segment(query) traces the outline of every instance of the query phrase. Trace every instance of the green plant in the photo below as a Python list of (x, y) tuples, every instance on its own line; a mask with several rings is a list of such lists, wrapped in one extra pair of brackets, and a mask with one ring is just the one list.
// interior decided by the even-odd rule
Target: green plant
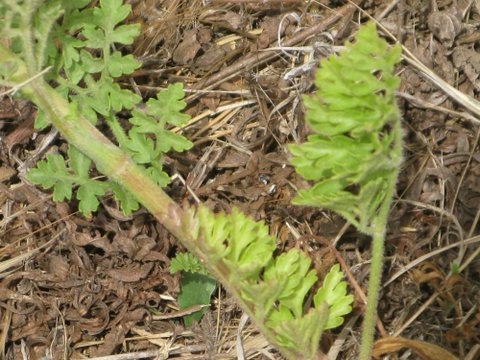
[(214, 214), (201, 205), (197, 212), (197, 225), (194, 229), (194, 237), (202, 240), (197, 243), (197, 252), (204, 261), (207, 268), (236, 298), (239, 303), (267, 338), (279, 348), (289, 359), (316, 359), (319, 339), (324, 330), (335, 327), (343, 323), (343, 316), (351, 311), (352, 296), (346, 293), (346, 283), (342, 281), (342, 275), (338, 266), (334, 266), (314, 296), (313, 307), (305, 313), (304, 308), (305, 298), (318, 279), (314, 271), (310, 269), (311, 261), (303, 252), (293, 249), (274, 258), (273, 253), (276, 247), (275, 238), (269, 235), (267, 226), (260, 222), (256, 222), (236, 209), (229, 214)]
[[(347, 293), (338, 264), (332, 268), (320, 288), (314, 291), (317, 275), (310, 269), (311, 261), (304, 253), (294, 249), (275, 257), (276, 244), (265, 225), (250, 218), (235, 209), (229, 214), (214, 214), (204, 207), (179, 206), (161, 189), (168, 181), (161, 168), (162, 154), (170, 149), (183, 150), (192, 146), (188, 141), (166, 130), (166, 124), (178, 125), (189, 119), (180, 112), (183, 107), (181, 85), (175, 85), (148, 102), (145, 113), (135, 108), (141, 98), (113, 82), (113, 78), (133, 71), (138, 65), (134, 59), (114, 50), (115, 44), (129, 44), (138, 31), (135, 26), (119, 24), (131, 10), (119, 0), (101, 0), (96, 8), (84, 8), (88, 1), (73, 3), (67, 0), (33, 1), (5, 0), (0, 6), (0, 15), (4, 19), (1, 36), (10, 39), (9, 47), (0, 44), (0, 81), (33, 101), (40, 110), (37, 126), (43, 126), (46, 120), (57, 128), (70, 145), (68, 167), (64, 164), (60, 154), (51, 155), (29, 174), (30, 180), (53, 189), (55, 199), (70, 198), (73, 184), (78, 185), (76, 196), (84, 213), (88, 215), (97, 208), (96, 197), (110, 189), (116, 196), (125, 212), (131, 212), (141, 203), (204, 264), (208, 272), (221, 282), (236, 298), (241, 306), (262, 332), (289, 359), (313, 359), (319, 357), (318, 344), (323, 330), (341, 325), (344, 315), (350, 313), (353, 297)], [(346, 173), (341, 175), (341, 162), (330, 162), (332, 169), (324, 169), (320, 176), (306, 175), (316, 160), (302, 168), (301, 157), (309, 158), (303, 147), (292, 147), (295, 164), (308, 179), (321, 180), (313, 193), (300, 192), (297, 202), (308, 202), (309, 196), (317, 200), (310, 204), (325, 206), (339, 212), (378, 241), (383, 235), (388, 207), (393, 190), (396, 160), (391, 154), (398, 149), (396, 107), (386, 102), (377, 112), (389, 111), (382, 128), (378, 119), (374, 124), (361, 120), (358, 114), (346, 119), (359, 124), (335, 132), (334, 128), (343, 126), (341, 120), (331, 122), (332, 133), (318, 138), (324, 149), (335, 144), (331, 139), (354, 140), (372, 160), (383, 160), (381, 150), (393, 161), (391, 167), (356, 167), (350, 162), (345, 163)], [(335, 85), (330, 94), (319, 92), (324, 100), (307, 100), (309, 122), (327, 111), (318, 104), (330, 102), (333, 119), (343, 115), (335, 109), (335, 91), (341, 96), (345, 88), (358, 86), (363, 99), (353, 94), (351, 103), (339, 102), (354, 112), (366, 100), (366, 110), (377, 100), (368, 97), (367, 88), (377, 96), (390, 98), (390, 86), (377, 87), (378, 75), (388, 78), (387, 68), (393, 58), (382, 43), (383, 54), (376, 48), (367, 51), (369, 61), (376, 60), (382, 66), (374, 69), (361, 63), (366, 56), (355, 54), (355, 45), (341, 56), (352, 56), (359, 70)], [(349, 209), (338, 197), (351, 194), (351, 200), (371, 200), (376, 202), (367, 209), (370, 217)], [(359, 43), (365, 41), (380, 44), (373, 28), (359, 33)], [(95, 127), (99, 121), (105, 121), (116, 140), (116, 146)], [(108, 182), (88, 178), (92, 162), (100, 173), (108, 175)], [(132, 116), (126, 125), (117, 116), (121, 109), (131, 110)], [(330, 198), (323, 202), (327, 188), (333, 189), (337, 200)], [(313, 305), (308, 309), (304, 308), (307, 295), (313, 295)], [(373, 172), (380, 177), (385, 176), (386, 180), (375, 180)], [(356, 193), (350, 192), (350, 183), (357, 187)], [(334, 67), (344, 66), (333, 59)], [(353, 75), (361, 76), (351, 84)], [(385, 189), (386, 195), (374, 192)], [(370, 172), (362, 177), (361, 170)], [(42, 70), (51, 65), (50, 72)]]
[(303, 98), (307, 109), (306, 120), (314, 132), (305, 144), (289, 146), (293, 157), (291, 161), (298, 172), (307, 179), (317, 181), (310, 189), (300, 191), (293, 203), (322, 207), (338, 212), (362, 232), (372, 236), (372, 262), (362, 339), (360, 359), (369, 359), (372, 343), (382, 265), (384, 237), (390, 205), (393, 197), (399, 169), (402, 161), (400, 116), (396, 103), (394, 92), (401, 80), (392, 73), (400, 58), (401, 46), (390, 47), (377, 35), (375, 25), (371, 23), (359, 29), (355, 44), (349, 43), (339, 56), (332, 56), (322, 61), (315, 80), (318, 89), (313, 96)]
[[(131, 73), (142, 65), (130, 55), (123, 55), (115, 46), (131, 44), (139, 32), (139, 25), (119, 25), (130, 14), (130, 5), (122, 5), (122, 0), (101, 0), (98, 7), (85, 8), (91, 1), (67, 1), (63, 0), (23, 2), (7, 0), (3, 6), (3, 13), (7, 20), (2, 32), (8, 35), (13, 49), (17, 47), (23, 55), (28, 68), (32, 73), (39, 72), (45, 64), (52, 66), (45, 78), (56, 84), (56, 91), (69, 102), (70, 113), (67, 119), (74, 120), (79, 112), (94, 125), (98, 125), (100, 119), (108, 125), (118, 145), (139, 165), (145, 168), (147, 174), (160, 186), (167, 186), (170, 177), (162, 170), (162, 155), (170, 150), (181, 151), (192, 148), (192, 144), (182, 136), (167, 130), (167, 125), (180, 126), (190, 118), (181, 112), (185, 106), (181, 84), (170, 85), (167, 89), (158, 93), (156, 98), (148, 99), (145, 111), (135, 107), (143, 99), (132, 91), (121, 87), (113, 79)], [(97, 210), (100, 201), (96, 199), (111, 190), (126, 215), (139, 208), (139, 202), (115, 182), (92, 179), (89, 173), (93, 162), (70, 143), (67, 153), (69, 161), (59, 154), (51, 154), (28, 173), (28, 180), (47, 189), (53, 188), (53, 200), (58, 201), (71, 200), (74, 185), (80, 211), (86, 215)], [(41, 107), (34, 125), (40, 129), (49, 125), (45, 113)], [(123, 126), (116, 115), (123, 110), (131, 110), (132, 115)], [(55, 21), (61, 15), (61, 21)]]
[[(209, 276), (207, 270), (198, 259), (193, 254), (186, 252), (179, 252), (171, 261), (169, 269), (171, 273), (181, 272), (180, 285), (180, 292), (177, 299), (180, 309), (185, 309), (195, 305), (206, 305), (210, 304), (211, 298), (216, 287), (216, 280)], [(202, 309), (194, 313), (183, 316), (186, 327), (190, 326), (193, 321), (199, 321), (206, 310)]]

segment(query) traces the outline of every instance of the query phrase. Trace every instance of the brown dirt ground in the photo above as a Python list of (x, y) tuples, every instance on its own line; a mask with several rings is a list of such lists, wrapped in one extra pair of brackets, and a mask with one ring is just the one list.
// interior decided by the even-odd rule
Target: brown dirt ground
[[(142, 35), (130, 50), (145, 65), (121, 83), (126, 87), (135, 87), (146, 99), (168, 83), (182, 81), (187, 88), (188, 113), (195, 119), (181, 130), (196, 145), (191, 152), (168, 156), (166, 168), (175, 178), (167, 192), (178, 201), (193, 201), (192, 192), (212, 209), (228, 211), (234, 205), (258, 219), (265, 219), (285, 249), (298, 245), (309, 253), (321, 275), (336, 259), (325, 243), (333, 243), (360, 286), (364, 288), (369, 268), (369, 241), (333, 213), (292, 206), (289, 202), (302, 181), (288, 164), (286, 144), (306, 137), (300, 94), (312, 92), (312, 69), (303, 65), (316, 62), (354, 34), (359, 23), (373, 17), (444, 82), (436, 82), (411, 61), (404, 60), (397, 70), (403, 81), (397, 97), (403, 116), (405, 158), (391, 215), (386, 245), (386, 263), (379, 312), (383, 334), (434, 343), (461, 359), (480, 359), (480, 287), (479, 226), (480, 185), (479, 112), (447, 90), (452, 88), (477, 99), (480, 92), (480, 1), (435, 1), (358, 1), (361, 11), (342, 1), (254, 0), (212, 1), (130, 0), (134, 10), (129, 22), (142, 22)], [(65, 150), (65, 142), (52, 130), (36, 133), (31, 123), (36, 110), (30, 103), (4, 98), (0, 103), (0, 253), (2, 264), (0, 283), (0, 353), (6, 359), (76, 359), (91, 358), (126, 359), (125, 354), (138, 353), (132, 358), (183, 359), (237, 359), (235, 348), (241, 313), (231, 298), (220, 288), (201, 323), (185, 330), (176, 303), (179, 277), (168, 274), (169, 258), (182, 246), (143, 210), (126, 219), (109, 198), (103, 200), (101, 209), (90, 220), (76, 213), (76, 203), (54, 203), (49, 195), (25, 181), (20, 175), (47, 152)], [(362, 306), (358, 291), (356, 305), (343, 330), (326, 333), (321, 346), (334, 359), (354, 359), (358, 346)], [(278, 355), (248, 323), (241, 331), (246, 359), (281, 359)], [(279, 35), (282, 47), (302, 46), (308, 50), (261, 51), (274, 46)], [(420, 356), (405, 348), (389, 358), (416, 359)], [(431, 358), (444, 359), (420, 342), (415, 345)], [(449, 275), (451, 261), (460, 261), (461, 273)], [(316, 234), (320, 238), (298, 241), (298, 234)], [(402, 342), (389, 338), (377, 348)], [(151, 308), (165, 316), (152, 316)]]

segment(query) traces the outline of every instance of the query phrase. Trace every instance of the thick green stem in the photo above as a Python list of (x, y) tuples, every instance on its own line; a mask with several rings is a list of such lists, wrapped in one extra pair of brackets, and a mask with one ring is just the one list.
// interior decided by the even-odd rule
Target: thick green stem
[(93, 160), (99, 171), (120, 184), (133, 194), (172, 234), (181, 240), (191, 242), (190, 228), (183, 224), (184, 213), (181, 207), (177, 204), (145, 174), (142, 168), (136, 165), (125, 152), (118, 148), (85, 118), (76, 112), (74, 108), (42, 79), (36, 79), (28, 83), (29, 76), (25, 65), (15, 54), (0, 44), (0, 66), (17, 66), (14, 74), (9, 80), (19, 84), (27, 82), (20, 90), (26, 96), (36, 104), (40, 109), (44, 111), (51, 123), (57, 128), (67, 141)]
[[(188, 207), (182, 208), (167, 195), (140, 167), (135, 164), (125, 152), (116, 146), (93, 125), (80, 114), (76, 113), (69, 103), (47, 84), (41, 78), (28, 82), (29, 77), (24, 63), (14, 54), (0, 44), (0, 68), (14, 62), (16, 66), (16, 73), (8, 80), (20, 84), (26, 82), (28, 83), (19, 90), (38, 106), (47, 116), (50, 121), (68, 142), (94, 161), (98, 170), (127, 189), (156, 219), (190, 251), (203, 260), (209, 259), (193, 231), (197, 227), (194, 211)], [(265, 324), (255, 319), (254, 305), (243, 300), (238, 285), (229, 283), (226, 271), (221, 262), (209, 263), (208, 260), (205, 264), (209, 272), (231, 293), (235, 296), (241, 306), (264, 334), (272, 344), (276, 344), (275, 337)], [(301, 354), (293, 353), (279, 347), (288, 359), (302, 359)]]

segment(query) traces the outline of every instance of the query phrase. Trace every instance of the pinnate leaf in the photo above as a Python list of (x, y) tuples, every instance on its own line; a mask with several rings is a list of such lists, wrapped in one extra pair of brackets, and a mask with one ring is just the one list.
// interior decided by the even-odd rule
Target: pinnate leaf
[(85, 26), (82, 32), (82, 33), (87, 40), (86, 41), (86, 45), (90, 48), (96, 49), (97, 48), (99, 49), (104, 48), (103, 47), (106, 42), (105, 36), (103, 31), (94, 25), (93, 24), (89, 24)]
[(212, 258), (212, 262), (221, 258), (229, 268), (235, 269), (235, 275), (238, 281), (248, 279), (253, 279), (257, 278), (261, 270), (271, 259), (273, 250), (275, 249), (275, 238), (269, 235), (267, 226), (263, 223), (254, 221), (235, 208), (227, 215), (223, 214), (215, 215), (210, 212), (206, 207), (201, 206), (197, 213), (199, 218), (201, 237), (205, 241), (206, 251)]
[(304, 308), (307, 295), (312, 289), (317, 279), (315, 271), (311, 269), (311, 260), (299, 250), (293, 249), (276, 257), (274, 256), (275, 244), (273, 237), (269, 236), (267, 227), (263, 223), (254, 221), (234, 208), (230, 214), (219, 213), (215, 215), (202, 205), (197, 211), (198, 227), (198, 246), (207, 259), (206, 264), (215, 264), (232, 288), (250, 308), (256, 322), (264, 324), (273, 339), (281, 346), (289, 349), (289, 353), (308, 359), (312, 358), (316, 352), (321, 334), (327, 324), (331, 327), (337, 326), (343, 322), (343, 316), (351, 311), (352, 296), (346, 296), (346, 283), (342, 281), (342, 275), (338, 266), (333, 268), (321, 294), (328, 293), (326, 301), (319, 295), (313, 307), (305, 313)]
[(133, 195), (117, 183), (110, 182), (109, 187), (113, 192), (116, 198), (119, 203), (121, 208), (125, 215), (130, 215), (134, 211), (138, 210), (140, 206), (138, 202), (133, 196)]
[(155, 181), (158, 186), (163, 187), (167, 186), (170, 182), (170, 178), (168, 174), (163, 171), (162, 170), (160, 165), (156, 165), (158, 166), (153, 166), (149, 167), (146, 169), (146, 173)]
[(304, 300), (307, 293), (318, 279), (314, 271), (310, 270), (311, 260), (305, 254), (300, 251), (292, 248), (289, 252), (282, 254), (273, 260), (267, 267), (264, 274), (264, 280), (267, 281), (271, 280), (286, 283), (278, 297), (279, 305), (287, 310), (291, 311), (295, 317), (301, 317), (303, 313)]
[(113, 30), (114, 26), (115, 26), (122, 21), (130, 14), (131, 8), (129, 4), (123, 4), (123, 0), (100, 0), (100, 6), (94, 8), (95, 23), (106, 30)]
[(74, 185), (79, 185), (76, 193), (76, 197), (79, 201), (79, 208), (82, 213), (88, 216), (93, 212), (97, 210), (99, 203), (97, 197), (104, 195), (107, 187), (105, 183), (89, 178), (89, 170), (91, 166), (91, 160), (85, 156), (72, 146), (70, 146), (68, 152), (70, 160), (68, 168), (62, 155), (56, 154), (51, 154), (47, 155), (46, 159), (37, 163), (37, 167), (29, 171), (27, 178), (33, 183), (41, 186), (47, 189), (53, 188), (53, 201), (71, 200), (72, 196), (72, 189)]
[(92, 48), (104, 48), (112, 43), (131, 44), (136, 36), (139, 34), (139, 26), (135, 24), (116, 26), (127, 17), (131, 10), (130, 4), (122, 4), (123, 0), (100, 0), (100, 6), (93, 9), (93, 18), (88, 25), (84, 26), (83, 34), (87, 39), (88, 46)]
[(100, 92), (103, 96), (108, 102), (109, 106), (109, 110), (111, 109), (116, 112), (120, 112), (123, 108), (128, 109), (132, 109), (134, 105), (135, 105), (141, 101), (141, 97), (137, 95), (126, 89), (122, 89), (118, 84), (113, 82), (112, 78), (105, 78), (103, 82), (99, 85), (101, 86)]
[(119, 77), (124, 74), (131, 74), (133, 71), (141, 66), (141, 63), (134, 59), (131, 54), (124, 56), (118, 51), (115, 51), (111, 56), (108, 63), (108, 71), (112, 77)]
[(83, 70), (87, 73), (97, 73), (103, 70), (104, 66), (104, 62), (101, 59), (93, 57), (90, 53), (90, 52), (83, 50), (80, 51), (81, 65)]
[(172, 131), (161, 130), (156, 133), (157, 137), (157, 148), (160, 152), (165, 153), (172, 150), (179, 152), (192, 148), (193, 144), (187, 139), (182, 135), (171, 132)]
[(182, 83), (176, 83), (168, 86), (167, 90), (158, 92), (157, 99), (150, 99), (147, 103), (148, 115), (157, 116), (165, 122), (175, 126), (180, 126), (189, 120), (189, 116), (180, 112), (185, 108), (186, 104), (183, 100), (184, 95)]
[(314, 96), (305, 96), (304, 101), (307, 110), (306, 119), (315, 134), (308, 137), (308, 141), (302, 144), (288, 146), (293, 156), (291, 161), (298, 173), (307, 179), (317, 181), (310, 189), (300, 190), (293, 202), (299, 205), (318, 206), (338, 212), (364, 233), (372, 234), (374, 223), (383, 204), (390, 200), (390, 192), (386, 190), (395, 179), (401, 160), (399, 115), (394, 93), (400, 81), (393, 73), (394, 66), (399, 60), (400, 46), (390, 47), (377, 34), (374, 24), (370, 23), (359, 30), (355, 43), (346, 45), (346, 49), (340, 52), (339, 56), (333, 55), (321, 61), (321, 65), (316, 74), (315, 82), (318, 88)]
[(194, 273), (199, 273), (206, 274), (206, 270), (202, 263), (192, 254), (188, 252), (181, 252), (176, 254), (174, 258), (170, 261), (169, 271), (173, 274), (177, 272), (184, 271)]
[(274, 329), (277, 343), (284, 348), (293, 350), (296, 355), (296, 358), (311, 359), (315, 358), (319, 344), (320, 338), (325, 328), (325, 324), (329, 316), (329, 309), (324, 303), (320, 307), (311, 309), (303, 317), (299, 318), (286, 319), (278, 323)]
[(79, 209), (84, 215), (89, 216), (93, 212), (97, 210), (99, 203), (98, 196), (104, 196), (106, 189), (106, 184), (102, 182), (90, 179), (86, 179), (83, 183), (77, 190), (77, 194), (76, 196), (79, 201)]
[(140, 28), (138, 24), (130, 24), (128, 25), (122, 25), (117, 27), (112, 35), (111, 41), (116, 43), (127, 44), (125, 45), (132, 44), (134, 40), (140, 33)]
[(155, 159), (157, 155), (154, 146), (154, 142), (151, 138), (147, 138), (146, 136), (133, 130), (129, 131), (129, 137), (128, 141), (124, 144), (127, 148), (127, 150), (130, 154), (133, 160), (138, 164), (146, 164), (151, 163)]
[(317, 307), (321, 305), (322, 302), (326, 302), (329, 307), (329, 312), (328, 321), (326, 325), (326, 329), (337, 327), (343, 323), (343, 316), (350, 313), (352, 310), (351, 304), (353, 303), (353, 295), (347, 295), (347, 291), (346, 289), (347, 285), (345, 281), (342, 282), (343, 274), (340, 270), (340, 266), (337, 264), (330, 269), (324, 280), (322, 287), (319, 289), (314, 297), (314, 303)]
[(33, 183), (41, 186), (47, 189), (53, 188), (53, 201), (62, 201), (66, 199), (71, 199), (72, 193), (73, 179), (68, 172), (66, 167), (64, 158), (58, 154), (48, 154), (46, 159), (37, 163), (37, 167), (29, 171), (27, 178)]

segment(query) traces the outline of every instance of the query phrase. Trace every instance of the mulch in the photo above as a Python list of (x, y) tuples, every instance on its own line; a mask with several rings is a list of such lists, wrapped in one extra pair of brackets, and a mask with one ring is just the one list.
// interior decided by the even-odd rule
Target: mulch
[[(361, 288), (365, 289), (369, 268), (370, 240), (349, 227), (341, 217), (327, 211), (290, 205), (297, 189), (306, 185), (289, 164), (286, 144), (303, 140), (309, 131), (304, 122), (301, 95), (313, 91), (313, 72), (320, 59), (336, 51), (357, 31), (359, 23), (376, 18), (390, 42), (399, 41), (410, 53), (409, 58), (419, 60), (442, 80), (438, 82), (407, 58), (396, 69), (402, 81), (398, 94), (404, 132), (404, 160), (388, 227), (384, 281), (379, 308), (382, 334), (436, 344), (460, 359), (480, 359), (480, 266), (479, 247), (480, 163), (479, 140), (480, 104), (460, 98), (450, 88), (477, 100), (480, 92), (480, 1), (356, 1), (360, 8), (349, 2), (321, 0), (314, 2), (295, 0), (235, 0), (229, 1), (129, 0), (133, 10), (128, 21), (142, 23), (142, 34), (128, 50), (144, 65), (119, 84), (137, 90), (146, 99), (172, 82), (182, 82), (186, 89), (187, 112), (193, 119), (178, 130), (195, 144), (188, 153), (170, 153), (165, 159), (165, 170), (174, 177), (166, 192), (179, 202), (200, 200), (214, 211), (229, 211), (235, 206), (258, 220), (265, 220), (282, 250), (298, 246), (308, 253), (321, 277), (340, 256), (358, 285), (354, 311), (346, 320), (346, 328), (325, 333), (321, 346), (331, 359), (356, 359), (362, 312)], [(135, 352), (134, 358), (179, 359), (237, 359), (237, 334), (241, 332), (245, 359), (282, 359), (251, 324), (241, 324), (242, 313), (228, 293), (220, 288), (201, 322), (185, 329), (176, 301), (180, 278), (168, 271), (170, 260), (183, 247), (143, 209), (126, 218), (111, 198), (105, 197), (98, 212), (88, 219), (78, 213), (75, 202), (53, 203), (51, 195), (26, 181), (23, 174), (47, 153), (66, 151), (65, 143), (53, 128), (38, 132), (32, 128), (36, 110), (29, 102), (4, 96), (0, 101), (0, 357), (7, 359), (124, 359)], [(391, 358), (417, 359), (412, 350), (404, 348)]]

